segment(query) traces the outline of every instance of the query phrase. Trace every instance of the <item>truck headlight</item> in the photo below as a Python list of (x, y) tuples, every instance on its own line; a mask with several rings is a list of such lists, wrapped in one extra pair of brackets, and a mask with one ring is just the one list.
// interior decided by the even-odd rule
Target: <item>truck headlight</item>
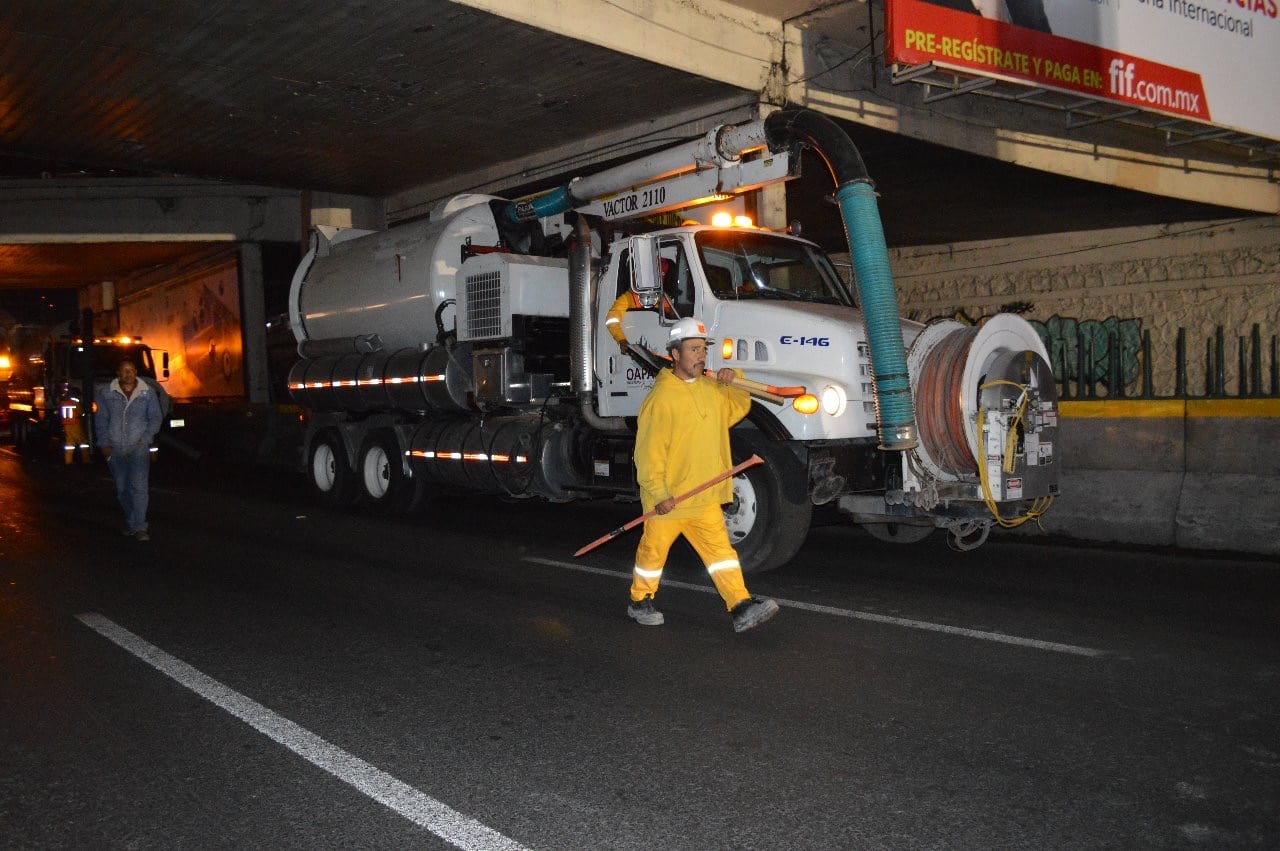
[(828, 385), (821, 391), (821, 405), (823, 412), (832, 417), (840, 416), (845, 411), (847, 404), (847, 396), (842, 387), (835, 385)]

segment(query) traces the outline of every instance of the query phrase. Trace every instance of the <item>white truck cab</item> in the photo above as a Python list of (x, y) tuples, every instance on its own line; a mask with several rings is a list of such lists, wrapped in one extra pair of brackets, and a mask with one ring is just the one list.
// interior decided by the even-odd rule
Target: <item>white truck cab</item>
[[(600, 413), (606, 416), (635, 416), (653, 381), (652, 372), (637, 358), (622, 354), (606, 328), (605, 317), (615, 298), (628, 291), (642, 271), (632, 259), (639, 250), (655, 250), (660, 261), (650, 267), (668, 270), (660, 285), (665, 297), (653, 309), (632, 309), (623, 317), (623, 332), (630, 344), (664, 356), (665, 329), (676, 319), (693, 315), (705, 322), (711, 338), (707, 368), (730, 366), (749, 372), (751, 379), (779, 387), (800, 388), (819, 399), (815, 414), (800, 414), (791, 403), (769, 408), (793, 438), (804, 440), (876, 436), (868, 348), (849, 288), (820, 247), (803, 239), (759, 229), (688, 226), (617, 242), (600, 277), (596, 329), (597, 370), (601, 380)], [(918, 326), (911, 322), (903, 326), (907, 344), (918, 332)]]

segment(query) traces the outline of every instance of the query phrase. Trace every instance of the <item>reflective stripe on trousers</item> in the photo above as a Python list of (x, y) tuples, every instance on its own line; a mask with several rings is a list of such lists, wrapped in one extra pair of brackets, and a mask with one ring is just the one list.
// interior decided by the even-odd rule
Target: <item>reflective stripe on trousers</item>
[(721, 508), (712, 504), (698, 516), (673, 518), (668, 515), (658, 515), (646, 521), (637, 551), (631, 591), (633, 602), (656, 594), (669, 550), (676, 538), (683, 534), (699, 555), (728, 610), (750, 596), (746, 588), (737, 554), (730, 543)]

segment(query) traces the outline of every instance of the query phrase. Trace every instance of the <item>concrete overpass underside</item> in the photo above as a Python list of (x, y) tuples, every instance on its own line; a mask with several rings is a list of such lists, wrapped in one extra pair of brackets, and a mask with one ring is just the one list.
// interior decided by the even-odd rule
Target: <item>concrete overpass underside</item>
[[(786, 103), (811, 107), (847, 123), (882, 191), (891, 242), (913, 244), (997, 236), (993, 208), (1009, 228), (1073, 230), (1105, 224), (1098, 216), (1166, 221), (1280, 211), (1275, 161), (1250, 148), (1209, 141), (1169, 148), (1161, 133), (1112, 121), (1068, 130), (1069, 115), (971, 94), (926, 104), (920, 85), (895, 83), (883, 63), (883, 10), (877, 3), (792, 0), (598, 2), (594, 0), (393, 0), (372, 4), (317, 0), (302, 7), (277, 2), (209, 5), (19, 0), (0, 9), (0, 164), (3, 168), (0, 245), (47, 244), (43, 262), (25, 262), (30, 253), (8, 252), (0, 272), (0, 287), (75, 286), (115, 273), (130, 242), (196, 243), (301, 237), (304, 216), (342, 223), (378, 224), (421, 215), (437, 200), (460, 191), (502, 192), (543, 185)], [(817, 172), (814, 191), (789, 191), (786, 204), (798, 208), (830, 189)], [(782, 218), (782, 196), (776, 195), (762, 207)], [(72, 253), (76, 243), (98, 245), (99, 251)], [(46, 262), (61, 249), (69, 252), (61, 263)]]

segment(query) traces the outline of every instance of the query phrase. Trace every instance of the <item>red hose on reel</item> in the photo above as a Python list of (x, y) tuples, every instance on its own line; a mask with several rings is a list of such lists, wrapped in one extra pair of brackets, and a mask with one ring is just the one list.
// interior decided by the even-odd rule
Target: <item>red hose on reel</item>
[(917, 385), (916, 414), (919, 436), (926, 453), (938, 467), (953, 475), (970, 474), (977, 472), (977, 464), (965, 436), (966, 425), (962, 409), (962, 380), (971, 346), (978, 333), (978, 328), (960, 328), (945, 337), (930, 350), (925, 358)]

